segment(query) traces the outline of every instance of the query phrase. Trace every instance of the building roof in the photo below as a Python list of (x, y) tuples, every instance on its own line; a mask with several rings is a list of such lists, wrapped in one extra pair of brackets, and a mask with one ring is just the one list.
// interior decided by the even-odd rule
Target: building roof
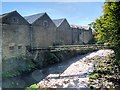
[(89, 26), (82, 26), (83, 29), (88, 30), (89, 30)]
[(31, 16), (26, 16), (24, 17), (30, 24), (34, 23), (37, 19), (43, 17), (41, 16), (45, 15), (45, 13), (38, 13), (40, 14), (29, 15)]
[(82, 26), (82, 29), (87, 30), (89, 30), (90, 27), (88, 26)]
[(90, 27), (88, 26), (83, 26), (71, 24), (70, 27), (73, 28), (79, 29), (90, 30)]
[(76, 28), (81, 29), (83, 28), (79, 25), (75, 25), (71, 24), (70, 27), (72, 28)]
[(63, 19), (53, 19), (53, 21), (58, 28), (61, 24), (65, 19), (66, 18), (61, 18)]
[(12, 11), (12, 12), (1, 14), (0, 17), (1, 18), (5, 17), (13, 13), (16, 13), (18, 11)]

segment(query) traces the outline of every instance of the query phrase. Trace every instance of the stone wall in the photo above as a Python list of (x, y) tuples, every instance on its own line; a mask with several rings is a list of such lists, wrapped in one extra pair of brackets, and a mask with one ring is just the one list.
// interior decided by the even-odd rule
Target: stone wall
[[(1, 19), (0, 22), (0, 72), (2, 72), (2, 30)], [(0, 80), (2, 80), (2, 75), (0, 75)], [(2, 86), (2, 82), (1, 81), (0, 86)]]
[(3, 33), (2, 38), (2, 42), (3, 40), (2, 45), (3, 57), (7, 56), (8, 57), (15, 56), (21, 54), (25, 55), (26, 53), (26, 46), (30, 45), (30, 39), (29, 26), (27, 25), (6, 25), (8, 24), (4, 25), (6, 24), (2, 25), (2, 35)]
[(83, 44), (83, 41), (81, 37), (82, 30), (77, 28), (72, 28), (72, 44)]
[(84, 30), (76, 28), (71, 28), (69, 24), (66, 19), (62, 22), (58, 28), (57, 27), (53, 22), (50, 17), (46, 13), (31, 24), (26, 21), (20, 14), (15, 11), (9, 14), (3, 15), (3, 19), (2, 24), (4, 25), (0, 25), (0, 51), (2, 47), (3, 53), (2, 51), (3, 57), (8, 56), (6, 57), (21, 55), (19, 54), (25, 55), (26, 53), (26, 46), (39, 47), (37, 48), (47, 47), (51, 46), (55, 44), (61, 44), (65, 45), (78, 44), (88, 43), (92, 38), (92, 30)]
[(53, 45), (54, 41), (55, 43), (56, 37), (56, 28), (57, 28), (53, 22), (47, 14), (45, 14), (42, 18), (38, 19), (32, 26), (31, 31), (32, 29), (32, 34), (31, 32), (32, 36), (32, 47), (47, 47)]
[(72, 31), (69, 25), (66, 20), (57, 28), (56, 34), (57, 32), (56, 37), (56, 42), (61, 43), (67, 45), (72, 44)]
[(33, 38), (32, 43), (32, 47), (47, 47), (53, 45), (53, 44), (55, 41), (55, 36), (56, 30), (53, 26), (53, 29), (52, 26), (48, 28), (44, 29), (46, 28), (39, 26), (33, 26), (32, 32), (33, 30), (32, 35)]
[(92, 36), (92, 30), (91, 29), (87, 30), (82, 29), (81, 32), (80, 38), (85, 44), (89, 43), (90, 39), (91, 41), (93, 37)]

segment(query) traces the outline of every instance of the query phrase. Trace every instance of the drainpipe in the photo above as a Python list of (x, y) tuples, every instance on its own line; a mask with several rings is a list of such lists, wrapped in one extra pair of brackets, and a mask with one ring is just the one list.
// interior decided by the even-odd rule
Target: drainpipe
[(33, 34), (32, 36), (33, 32), (32, 25), (30, 23), (30, 47), (32, 47), (32, 46), (33, 41), (32, 43), (33, 39), (32, 41)]
[(84, 43), (84, 28), (83, 30), (83, 45)]
[(72, 45), (73, 43), (73, 27), (72, 29)]
[(77, 44), (79, 44), (79, 28), (77, 28), (77, 42), (78, 40)]

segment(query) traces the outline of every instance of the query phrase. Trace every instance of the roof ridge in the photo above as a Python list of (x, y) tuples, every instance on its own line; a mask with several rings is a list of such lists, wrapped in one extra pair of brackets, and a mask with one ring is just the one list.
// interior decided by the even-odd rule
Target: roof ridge
[(47, 12), (42, 12), (44, 13), (38, 13), (25, 16), (24, 17), (32, 16), (41, 14), (45, 14)]
[(58, 19), (52, 19), (56, 26), (59, 27), (61, 24), (66, 18), (62, 18)]
[(53, 19), (51, 20), (56, 20), (65, 19), (67, 18), (61, 18), (57, 19)]
[(34, 23), (37, 19), (41, 18), (42, 16), (46, 14), (46, 12), (42, 13), (39, 13), (27, 16), (24, 16), (24, 17), (30, 24)]
[(13, 11), (1, 14), (0, 16), (6, 15), (11, 13), (18, 12), (15, 10)]

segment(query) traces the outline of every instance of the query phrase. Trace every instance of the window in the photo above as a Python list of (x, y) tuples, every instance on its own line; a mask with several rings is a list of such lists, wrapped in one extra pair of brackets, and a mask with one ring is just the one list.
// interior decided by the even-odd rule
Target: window
[(10, 50), (14, 50), (14, 46), (10, 46), (9, 49)]
[(18, 47), (18, 49), (22, 49), (22, 44), (19, 44)]
[(8, 20), (8, 18), (4, 18), (7, 20)]
[(81, 34), (81, 31), (78, 33)]
[(9, 53), (10, 55), (14, 55), (15, 53), (15, 43), (10, 43), (8, 47)]
[(22, 47), (23, 46), (18, 46), (18, 49), (21, 49)]
[(48, 27), (48, 21), (45, 20), (43, 23), (43, 25), (44, 27)]
[(9, 50), (14, 50), (15, 43), (10, 43), (9, 46)]

